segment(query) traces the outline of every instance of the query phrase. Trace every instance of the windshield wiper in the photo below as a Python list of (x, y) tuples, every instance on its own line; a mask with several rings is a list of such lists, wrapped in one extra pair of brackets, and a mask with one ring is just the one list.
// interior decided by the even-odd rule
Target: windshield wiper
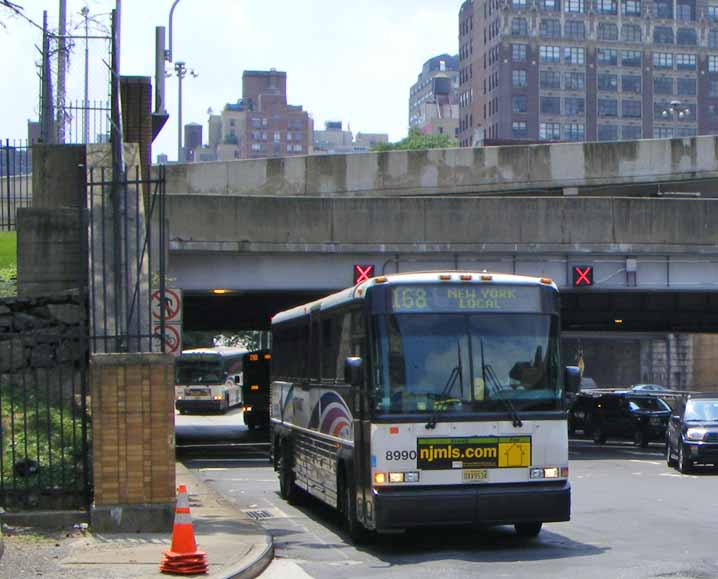
[(497, 399), (501, 401), (508, 411), (512, 419), (512, 423), (515, 428), (523, 427), (523, 423), (515, 407), (510, 399), (501, 397), (500, 393), (503, 388), (492, 367), (485, 363), (484, 352), (483, 339), (480, 339), (480, 347), (482, 371), (482, 377), (485, 384), (490, 384), (493, 390), (497, 395)]
[[(438, 401), (443, 400), (447, 400), (455, 384), (458, 381), (460, 385), (462, 399), (463, 397), (463, 369), (462, 365), (460, 341), (457, 337), (457, 351), (458, 363), (451, 371), (446, 383), (440, 394), (436, 395), (435, 398)], [(433, 429), (435, 428), (439, 413), (436, 410), (431, 416), (425, 427), (427, 429)]]

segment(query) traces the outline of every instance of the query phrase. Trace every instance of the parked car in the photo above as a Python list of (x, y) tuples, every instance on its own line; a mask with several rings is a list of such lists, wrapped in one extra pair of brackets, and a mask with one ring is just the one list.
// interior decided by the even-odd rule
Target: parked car
[(584, 435), (589, 436), (592, 434), (591, 423), (592, 415), (596, 397), (588, 393), (578, 392), (570, 403), (567, 417), (568, 429), (569, 434), (572, 435), (578, 430), (582, 431)]
[(677, 405), (670, 419), (666, 436), (666, 461), (669, 466), (677, 466), (678, 470), (683, 473), (689, 472), (694, 464), (713, 464), (718, 465), (718, 394), (690, 394)]
[(636, 384), (630, 387), (631, 391), (635, 392), (654, 393), (669, 392), (670, 390), (661, 385), (653, 384), (647, 384)]
[(608, 437), (633, 440), (637, 444), (645, 448), (653, 440), (663, 440), (671, 412), (670, 406), (656, 396), (638, 394), (628, 391), (619, 391), (615, 392), (604, 393), (595, 399), (590, 420), (594, 443), (604, 443)]

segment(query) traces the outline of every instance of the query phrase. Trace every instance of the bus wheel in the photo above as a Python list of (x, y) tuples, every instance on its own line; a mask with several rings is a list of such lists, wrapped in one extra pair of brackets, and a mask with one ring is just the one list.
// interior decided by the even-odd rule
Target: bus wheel
[(291, 467), (291, 460), (289, 446), (286, 444), (281, 447), (278, 462), (278, 467), (280, 490), (280, 496), (290, 504), (294, 505), (298, 503), (298, 496), (299, 490), (294, 481), (294, 474)]
[(518, 536), (525, 538), (529, 538), (536, 537), (540, 533), (542, 526), (542, 522), (529, 522), (525, 523), (515, 523), (515, 530)]
[(358, 544), (366, 543), (369, 533), (359, 521), (356, 512), (355, 487), (350, 475), (345, 474), (343, 478), (342, 489), (342, 513), (344, 521), (345, 530), (346, 530), (353, 543)]

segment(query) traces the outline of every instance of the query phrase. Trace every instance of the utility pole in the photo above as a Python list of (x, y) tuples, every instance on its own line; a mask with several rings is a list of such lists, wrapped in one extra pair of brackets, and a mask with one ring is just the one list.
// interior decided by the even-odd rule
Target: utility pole
[(182, 130), (182, 82), (187, 73), (186, 63), (182, 62), (175, 62), (175, 70), (178, 80), (178, 149), (177, 162), (180, 163), (183, 161), (182, 154), (183, 147)]
[(66, 88), (67, 48), (67, 41), (66, 36), (67, 26), (67, 0), (59, 0), (59, 25), (58, 48), (57, 92), (57, 142), (64, 145), (65, 139), (65, 110)]
[(42, 76), (41, 121), (41, 136), (43, 143), (50, 144), (55, 144), (54, 117), (52, 82), (50, 56), (50, 44), (48, 26), (48, 18), (47, 11), (43, 11), (43, 36), (42, 59)]
[(89, 12), (89, 8), (85, 5), (81, 10), (81, 14), (84, 18), (85, 36), (84, 72), (84, 91), (83, 114), (83, 143), (87, 145), (90, 141), (89, 129), (89, 37), (88, 20)]

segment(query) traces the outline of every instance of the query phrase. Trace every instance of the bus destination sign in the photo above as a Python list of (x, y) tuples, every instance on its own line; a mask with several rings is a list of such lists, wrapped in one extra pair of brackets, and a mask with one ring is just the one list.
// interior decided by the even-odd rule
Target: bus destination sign
[(443, 285), (399, 286), (391, 287), (391, 308), (394, 313), (461, 312), (467, 311), (488, 312), (536, 312), (541, 310), (540, 288), (530, 286), (506, 286), (467, 284), (445, 284)]

